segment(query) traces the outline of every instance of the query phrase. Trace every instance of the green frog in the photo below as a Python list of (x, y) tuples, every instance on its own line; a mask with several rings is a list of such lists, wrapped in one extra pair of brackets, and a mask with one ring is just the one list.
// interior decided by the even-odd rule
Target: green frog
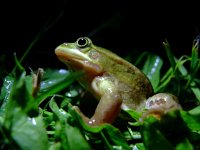
[(54, 50), (59, 60), (68, 66), (69, 70), (76, 72), (77, 71), (84, 71), (83, 76), (76, 80), (87, 90), (99, 101), (93, 116), (90, 118), (86, 117), (77, 106), (73, 106), (76, 110), (81, 116), (86, 123), (90, 125), (98, 125), (104, 123), (112, 123), (117, 117), (121, 110), (133, 109), (136, 111), (140, 111), (144, 109), (146, 105), (147, 98), (153, 94), (153, 90), (150, 82), (143, 72), (141, 71), (135, 66), (108, 50), (101, 47), (95, 46), (92, 42), (88, 37), (79, 37), (76, 42), (72, 43), (64, 43), (59, 46)]

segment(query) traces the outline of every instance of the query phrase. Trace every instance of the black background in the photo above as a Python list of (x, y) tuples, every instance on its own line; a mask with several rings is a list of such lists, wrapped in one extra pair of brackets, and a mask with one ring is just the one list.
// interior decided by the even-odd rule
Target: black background
[(160, 56), (164, 59), (166, 55), (162, 43), (166, 39), (168, 40), (176, 56), (178, 57), (185, 54), (190, 54), (193, 39), (199, 34), (199, 15), (197, 3), (175, 2), (164, 1), (155, 3), (143, 1), (107, 0), (96, 1), (94, 0), (79, 1), (73, 0), (57, 0), (53, 1), (49, 0), (33, 1), (34, 0), (26, 1), (8, 0), (5, 2), (1, 1), (0, 4), (0, 54), (4, 54), (8, 64), (12, 64), (13, 54), (15, 51), (19, 59), (21, 57), (29, 45), (47, 22), (51, 23), (54, 22), (50, 28), (46, 28), (45, 34), (41, 38), (33, 47), (23, 62), (23, 65), (31, 67), (35, 69), (39, 67), (55, 67), (60, 68), (65, 66), (62, 63), (58, 61), (54, 53), (55, 47), (64, 42), (74, 42), (79, 36), (88, 36), (92, 39), (94, 44), (111, 50), (123, 57), (131, 53), (133, 55), (139, 52), (146, 51), (152, 52)]

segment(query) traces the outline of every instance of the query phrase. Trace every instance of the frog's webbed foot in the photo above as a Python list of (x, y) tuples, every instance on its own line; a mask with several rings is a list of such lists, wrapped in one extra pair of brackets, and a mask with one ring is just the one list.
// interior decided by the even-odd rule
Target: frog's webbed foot
[(170, 111), (177, 110), (178, 110), (182, 109), (181, 105), (180, 105), (177, 97), (169, 93), (160, 93), (153, 95), (154, 96), (148, 98), (146, 102), (146, 106), (147, 112), (144, 113), (141, 119), (141, 121), (145, 119), (147, 117), (151, 115), (152, 116), (156, 117), (157, 119), (161, 119), (161, 117), (165, 114)]
[(74, 108), (79, 114), (83, 120), (83, 121), (89, 125), (93, 126), (98, 125), (105, 123), (112, 123), (118, 115), (121, 109), (122, 100), (121, 99), (119, 96), (104, 95), (99, 102), (99, 104), (98, 104), (94, 114), (91, 118), (86, 117), (77, 106), (74, 106)]

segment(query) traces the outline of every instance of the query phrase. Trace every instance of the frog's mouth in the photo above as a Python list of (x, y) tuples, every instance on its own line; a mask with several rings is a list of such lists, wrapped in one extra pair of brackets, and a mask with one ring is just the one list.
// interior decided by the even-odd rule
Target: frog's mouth
[(69, 49), (65, 47), (59, 47), (61, 46), (57, 47), (55, 50), (55, 53), (59, 59), (65, 63), (72, 61), (92, 61), (87, 55), (76, 49)]
[(68, 67), (73, 69), (74, 70), (85, 70), (86, 72), (90, 72), (92, 74), (101, 74), (103, 70), (103, 68), (98, 65), (93, 63), (91, 59), (85, 54), (76, 49), (68, 49), (60, 47), (57, 47), (55, 50), (55, 52), (59, 60), (66, 64)]

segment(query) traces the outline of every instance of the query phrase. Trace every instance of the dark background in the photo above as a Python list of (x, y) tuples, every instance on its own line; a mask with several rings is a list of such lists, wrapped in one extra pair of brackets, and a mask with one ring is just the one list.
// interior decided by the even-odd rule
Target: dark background
[(55, 47), (64, 42), (74, 42), (79, 36), (88, 36), (92, 39), (94, 44), (111, 50), (123, 57), (131, 54), (133, 58), (138, 56), (138, 52), (148, 51), (156, 54), (160, 56), (165, 60), (166, 56), (162, 43), (166, 38), (169, 42), (173, 51), (177, 57), (186, 54), (190, 54), (193, 39), (199, 34), (199, 18), (198, 5), (194, 3), (179, 2), (175, 3), (167, 1), (157, 2), (153, 3), (144, 1), (106, 0), (97, 1), (93, 0), (80, 1), (72, 0), (54, 0), (56, 1), (47, 0), (39, 1), (35, 0), (27, 1), (8, 0), (5, 2), (1, 1), (0, 4), (0, 55), (4, 54), (6, 57), (6, 62), (9, 67), (12, 68), (13, 54), (15, 51), (19, 59), (28, 47), (34, 40), (37, 34), (42, 30), (42, 35), (33, 47), (22, 64), (27, 67), (31, 67), (34, 69), (41, 67), (45, 68), (48, 67), (52, 68), (53, 67), (60, 68), (65, 66), (62, 63), (58, 61), (54, 53)]

